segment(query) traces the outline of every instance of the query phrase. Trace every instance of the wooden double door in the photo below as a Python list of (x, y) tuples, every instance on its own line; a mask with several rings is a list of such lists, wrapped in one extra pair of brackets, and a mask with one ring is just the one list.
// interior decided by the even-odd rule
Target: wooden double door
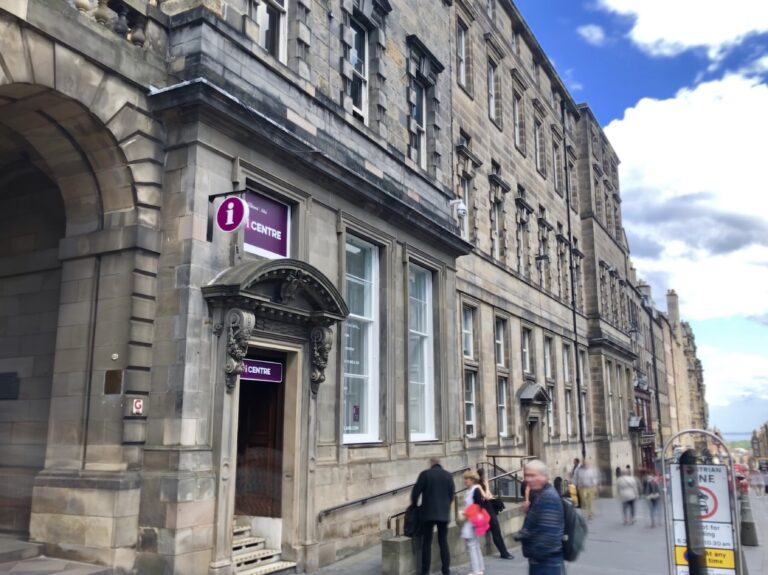
[[(235, 514), (240, 515), (277, 518), (281, 517), (282, 503), (284, 400), (285, 392), (285, 381), (278, 383), (240, 380), (237, 446)], [(272, 356), (258, 356), (264, 360), (284, 362), (285, 358)]]

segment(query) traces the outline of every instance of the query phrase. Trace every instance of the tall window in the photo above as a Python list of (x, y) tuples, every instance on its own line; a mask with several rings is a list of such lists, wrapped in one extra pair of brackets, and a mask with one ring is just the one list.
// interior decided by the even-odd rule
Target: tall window
[(354, 34), (354, 38), (352, 44), (352, 52), (350, 56), (350, 60), (353, 64), (353, 79), (351, 85), (353, 110), (353, 114), (367, 124), (368, 116), (368, 71), (369, 67), (368, 48), (368, 30), (357, 21), (353, 19), (351, 22), (351, 28)]
[(566, 431), (567, 437), (571, 437), (573, 434), (573, 428), (572, 405), (572, 389), (565, 389), (565, 405)]
[(532, 345), (532, 331), (527, 328), (523, 328), (522, 333), (522, 361), (524, 374), (533, 374), (534, 364), (532, 354), (533, 354)]
[(540, 173), (545, 174), (544, 144), (544, 140), (542, 122), (537, 117), (534, 124), (534, 146), (535, 162), (536, 168)]
[(495, 349), (496, 365), (504, 368), (508, 366), (507, 359), (507, 321), (502, 318), (496, 318), (495, 323)]
[(563, 381), (566, 386), (572, 384), (572, 373), (571, 364), (572, 360), (571, 353), (571, 347), (567, 344), (563, 344)]
[(491, 254), (494, 259), (499, 259), (501, 252), (501, 238), (503, 229), (502, 225), (503, 213), (501, 201), (495, 200), (491, 202), (491, 230), (492, 252)]
[(550, 337), (544, 337), (544, 351), (545, 373), (545, 379), (554, 379), (554, 369), (553, 346), (553, 339)]
[(513, 95), (513, 111), (514, 133), (514, 141), (515, 145), (520, 151), (524, 151), (524, 114), (522, 98), (516, 91)]
[(344, 346), (343, 351), (344, 373), (344, 442), (375, 441), (379, 439), (378, 428), (378, 303), (378, 249), (369, 243), (350, 235), (346, 243), (346, 261), (345, 296), (350, 312), (344, 326)]
[(415, 95), (415, 101), (412, 105), (412, 117), (416, 124), (416, 129), (415, 140), (413, 144), (417, 151), (419, 165), (423, 169), (427, 168), (427, 148), (425, 123), (426, 109), (426, 88), (420, 80), (414, 79), (413, 84)]
[(468, 240), (470, 239), (470, 220), (469, 213), (471, 202), (471, 178), (463, 174), (460, 178), (461, 197), (466, 207), (466, 212), (459, 215), (462, 235), (463, 239)]
[(559, 192), (562, 191), (562, 160), (560, 151), (560, 147), (558, 143), (553, 141), (553, 147), (552, 145), (553, 155), (552, 162), (553, 168), (553, 178), (555, 190)]
[(468, 35), (468, 28), (460, 21), (458, 21), (457, 26), (457, 80), (460, 86), (467, 88), (468, 84), (469, 52)]
[(585, 435), (587, 434), (586, 401), (586, 389), (587, 381), (585, 368), (586, 366), (586, 352), (580, 350), (578, 353), (578, 366), (579, 374), (582, 386), (582, 391), (580, 399), (581, 408), (581, 412), (580, 416), (581, 420), (580, 424)]
[(493, 20), (495, 19), (496, 7), (496, 0), (486, 0), (486, 11), (490, 19)]
[(433, 357), (434, 340), (432, 312), (432, 272), (414, 264), (409, 265), (409, 352), (408, 356), (409, 372), (409, 419), (411, 439), (415, 441), (434, 439), (434, 380)]
[(497, 76), (497, 66), (493, 61), (489, 60), (488, 63), (487, 77), (488, 91), (488, 111), (490, 119), (499, 124), (501, 119), (500, 92), (500, 88)]
[(501, 437), (507, 437), (508, 433), (507, 395), (508, 391), (508, 378), (505, 376), (499, 376), (497, 379), (497, 410), (498, 432)]
[(286, 0), (264, 0), (256, 6), (255, 20), (259, 26), (259, 43), (270, 55), (283, 62), (285, 61), (285, 42)]
[(552, 384), (547, 385), (547, 390), (550, 397), (550, 400), (547, 405), (547, 419), (548, 433), (551, 440), (555, 435), (556, 409), (556, 387)]
[(476, 405), (476, 372), (472, 370), (465, 370), (464, 375), (464, 384), (465, 428), (465, 433), (467, 437), (475, 437), (477, 432)]
[(623, 436), (626, 423), (624, 415), (624, 403), (623, 390), (624, 386), (622, 369), (620, 365), (616, 364), (616, 383), (618, 390), (618, 404), (619, 426), (619, 433)]
[(614, 423), (613, 402), (612, 375), (613, 367), (611, 362), (606, 362), (605, 377), (606, 375), (606, 384), (608, 395), (608, 431), (611, 436), (614, 432)]
[(462, 330), (463, 354), (465, 358), (474, 358), (474, 332), (475, 310), (474, 308), (467, 306), (462, 306)]

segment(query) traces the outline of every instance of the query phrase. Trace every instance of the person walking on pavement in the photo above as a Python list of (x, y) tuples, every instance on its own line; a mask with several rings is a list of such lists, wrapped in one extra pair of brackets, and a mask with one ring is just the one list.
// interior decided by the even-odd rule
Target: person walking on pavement
[(589, 520), (594, 518), (593, 505), (596, 494), (597, 486), (597, 475), (594, 469), (585, 461), (582, 465), (577, 476), (577, 482), (578, 494), (580, 505)]
[(522, 553), (529, 561), (529, 575), (560, 575), (563, 568), (563, 540), (565, 521), (563, 506), (560, 496), (549, 482), (549, 472), (546, 465), (541, 460), (532, 460), (526, 464), (524, 474), (531, 491), (531, 503), (521, 531), (515, 534), (515, 539), (522, 542)]
[(750, 476), (750, 483), (752, 487), (753, 492), (756, 496), (761, 497), (766, 489), (765, 480), (763, 474), (760, 470), (757, 470), (752, 472)]
[(640, 492), (639, 486), (636, 478), (626, 469), (617, 481), (618, 495), (622, 505), (624, 524), (626, 525), (635, 523), (635, 503), (639, 496)]
[(415, 508), (421, 496), (420, 518), (422, 529), (422, 542), (421, 575), (429, 575), (431, 566), (431, 556), (433, 529), (437, 527), (437, 536), (443, 575), (450, 575), (450, 552), (447, 539), (448, 524), (450, 520), (450, 507), (455, 495), (455, 487), (452, 475), (441, 467), (439, 459), (433, 457), (430, 461), (430, 469), (421, 472), (412, 490), (411, 497), (411, 503)]
[(649, 507), (651, 523), (651, 528), (654, 528), (659, 521), (658, 519), (659, 513), (659, 502), (661, 495), (661, 491), (655, 476), (651, 471), (647, 471), (643, 481), (643, 493), (649, 503)]
[(582, 468), (582, 464), (580, 458), (574, 458), (572, 468), (570, 474), (570, 480), (572, 484), (576, 486), (577, 490), (577, 507), (581, 508), (583, 506), (581, 493), (578, 493), (579, 485), (578, 477), (580, 472)]
[(490, 517), (490, 530), (493, 542), (499, 552), (502, 559), (514, 559), (514, 556), (507, 549), (500, 527), (497, 508), (498, 502), (493, 494), (485, 477), (485, 471), (480, 467), (477, 471), (479, 478), (479, 488), (483, 499), (482, 506), (488, 513)]
[(482, 552), (480, 546), (480, 537), (476, 531), (476, 527), (468, 515), (468, 509), (474, 504), (483, 509), (483, 499), (482, 490), (480, 486), (480, 478), (477, 472), (469, 470), (464, 473), (465, 486), (467, 487), (464, 500), (464, 515), (466, 520), (462, 526), (461, 532), (461, 536), (465, 541), (470, 562), (471, 571), (469, 575), (483, 575), (484, 569), (484, 561)]

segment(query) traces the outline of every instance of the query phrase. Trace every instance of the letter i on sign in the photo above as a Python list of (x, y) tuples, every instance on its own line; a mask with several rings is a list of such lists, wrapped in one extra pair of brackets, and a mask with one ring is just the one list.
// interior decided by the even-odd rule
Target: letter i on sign
[(221, 203), (216, 212), (216, 225), (221, 231), (229, 233), (237, 231), (248, 221), (249, 209), (247, 202), (240, 198), (234, 197), (230, 197)]
[(231, 200), (227, 201), (226, 214), (226, 225), (234, 225), (234, 206), (235, 202)]

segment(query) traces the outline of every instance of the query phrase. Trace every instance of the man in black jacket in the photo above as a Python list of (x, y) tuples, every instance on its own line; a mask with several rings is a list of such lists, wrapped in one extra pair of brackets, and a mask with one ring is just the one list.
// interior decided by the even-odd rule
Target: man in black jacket
[(411, 494), (411, 505), (416, 506), (420, 495), (421, 497), (420, 518), (422, 526), (422, 559), (421, 574), (426, 575), (430, 574), (433, 527), (437, 526), (438, 541), (442, 566), (442, 575), (450, 575), (450, 553), (447, 540), (447, 530), (450, 517), (450, 507), (455, 495), (455, 487), (452, 475), (441, 467), (439, 459), (433, 457), (430, 461), (430, 469), (421, 472)]

